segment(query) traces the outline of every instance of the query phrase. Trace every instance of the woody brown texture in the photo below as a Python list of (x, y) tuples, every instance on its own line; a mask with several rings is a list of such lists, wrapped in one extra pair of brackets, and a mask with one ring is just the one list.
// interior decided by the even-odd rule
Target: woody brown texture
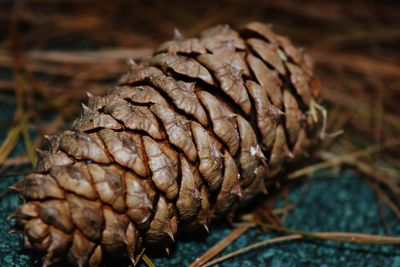
[(50, 151), (38, 151), (40, 159), (35, 171), (14, 187), (26, 201), (12, 214), (23, 231), (25, 246), (42, 252), (45, 267), (59, 260), (67, 260), (76, 265), (98, 266), (104, 256), (108, 254), (131, 258), (133, 263), (144, 247), (151, 245), (169, 247), (179, 231), (208, 226), (211, 220), (220, 217), (230, 217), (238, 207), (260, 192), (266, 192), (266, 188), (286, 165), (303, 157), (315, 142), (320, 127), (309, 111), (318, 97), (319, 89), (313, 77), (313, 66), (308, 56), (293, 46), (288, 39), (272, 32), (271, 27), (260, 23), (251, 23), (238, 31), (226, 26), (218, 26), (204, 31), (199, 38), (182, 38), (178, 32), (174, 39), (159, 46), (153, 56), (138, 63), (130, 62), (130, 69), (105, 96), (89, 96), (88, 104), (83, 106), (84, 112), (75, 122), (71, 130), (49, 138)]

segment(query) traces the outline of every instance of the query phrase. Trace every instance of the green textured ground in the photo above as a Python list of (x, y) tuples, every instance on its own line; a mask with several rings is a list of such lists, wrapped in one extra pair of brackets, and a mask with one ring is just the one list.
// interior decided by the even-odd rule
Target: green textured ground
[[(351, 171), (344, 171), (332, 175), (328, 178), (319, 178), (313, 179), (305, 197), (298, 208), (291, 212), (287, 220), (288, 227), (309, 231), (351, 231), (378, 234), (384, 234), (384, 229), (378, 217), (378, 207), (372, 191), (364, 182)], [(225, 262), (218, 266), (361, 266), (386, 266), (391, 267), (400, 266), (400, 246), (366, 246), (307, 240), (277, 244), (250, 252), (245, 255)], [(6, 217), (19, 203), (18, 197), (12, 193), (0, 198), (0, 267), (7, 266), (32, 266), (31, 256), (22, 250), (21, 236), (8, 234), (12, 222), (6, 221)], [(211, 226), (211, 234), (199, 240), (191, 242), (180, 240), (169, 258), (159, 258), (153, 259), (157, 266), (185, 266), (228, 233), (230, 229)], [(273, 235), (263, 234), (255, 229), (242, 236), (225, 251), (228, 252), (251, 243), (271, 237)], [(386, 210), (389, 234), (400, 236), (400, 223)], [(13, 109), (12, 104), (0, 103), (0, 121), (11, 120)], [(0, 178), (0, 192), (20, 178), (16, 176)], [(295, 201), (299, 196), (301, 192), (300, 186), (293, 190), (290, 197)], [(7, 129), (0, 129), (0, 143), (4, 140)], [(23, 148), (21, 143), (13, 153), (18, 153)], [(8, 172), (23, 171), (14, 169)]]

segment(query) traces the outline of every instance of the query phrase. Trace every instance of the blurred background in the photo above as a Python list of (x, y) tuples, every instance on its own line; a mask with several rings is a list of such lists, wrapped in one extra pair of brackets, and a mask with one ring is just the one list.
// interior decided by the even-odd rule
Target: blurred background
[[(80, 111), (80, 103), (85, 101), (87, 91), (99, 95), (113, 85), (120, 75), (128, 70), (126, 58), (138, 60), (150, 54), (157, 44), (171, 38), (175, 27), (186, 37), (194, 36), (208, 27), (221, 23), (237, 26), (256, 20), (273, 24), (275, 32), (289, 36), (296, 45), (305, 48), (315, 61), (315, 69), (321, 83), (323, 103), (327, 110), (328, 122), (324, 148), (318, 156), (318, 163), (290, 176), (297, 181), (284, 194), (284, 201), (273, 203), (286, 208), (283, 216), (288, 226), (314, 231), (330, 230), (351, 231), (399, 235), (400, 231), (400, 32), (400, 1), (303, 1), (287, 0), (255, 1), (237, 0), (215, 1), (128, 1), (116, 0), (112, 1), (0, 0), (0, 206), (1, 220), (18, 205), (18, 198), (6, 188), (21, 177), (37, 162), (34, 148), (45, 146), (44, 134), (50, 135), (67, 128)], [(228, 261), (226, 266), (253, 264), (256, 259), (260, 265), (285, 266), (320, 266), (327, 261), (329, 266), (344, 266), (333, 260), (336, 256), (354, 266), (400, 266), (400, 257), (394, 248), (366, 248), (366, 252), (358, 252), (359, 248), (322, 244), (295, 244), (257, 252)], [(160, 266), (175, 266), (186, 265), (226, 234), (227, 229), (221, 228), (201, 242), (193, 243), (185, 241), (175, 249), (171, 259), (155, 259)], [(7, 234), (10, 223), (1, 224), (0, 239), (0, 266), (26, 266), (30, 261), (30, 255), (20, 251), (20, 240)], [(261, 237), (251, 232), (230, 249), (241, 247)]]

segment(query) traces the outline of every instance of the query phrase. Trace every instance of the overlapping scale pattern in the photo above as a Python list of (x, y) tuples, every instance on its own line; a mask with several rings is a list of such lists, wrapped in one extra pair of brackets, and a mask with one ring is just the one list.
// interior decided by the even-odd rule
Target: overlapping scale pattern
[(238, 207), (266, 188), (287, 162), (297, 160), (316, 142), (319, 124), (310, 118), (309, 109), (313, 101), (318, 101), (319, 90), (313, 74), (311, 61), (303, 51), (294, 47), (288, 39), (274, 33), (269, 25), (254, 22), (239, 30), (235, 30), (224, 24), (204, 31), (199, 38), (184, 39), (180, 35), (157, 48), (153, 57), (137, 64), (132, 64), (128, 73), (104, 96), (90, 96), (82, 114), (75, 122), (72, 130), (50, 137), (50, 151), (38, 151), (40, 160), (35, 172), (15, 186), (25, 201), (13, 214), (24, 233), (25, 246), (42, 251), (44, 265), (50, 265), (59, 260), (66, 259), (79, 266), (98, 266), (104, 256), (110, 253), (135, 260), (146, 245), (170, 246), (179, 230), (207, 226), (214, 218), (231, 216)]

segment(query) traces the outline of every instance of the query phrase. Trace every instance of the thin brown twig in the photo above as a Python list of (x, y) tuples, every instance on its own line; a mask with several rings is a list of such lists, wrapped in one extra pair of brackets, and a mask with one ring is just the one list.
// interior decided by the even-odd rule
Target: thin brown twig
[(400, 237), (385, 236), (360, 233), (344, 232), (321, 232), (313, 233), (282, 227), (269, 224), (268, 226), (267, 224), (262, 226), (272, 230), (289, 234), (297, 234), (301, 235), (306, 238), (309, 238), (325, 240), (331, 240), (341, 242), (347, 242), (361, 244), (379, 244), (396, 245), (400, 245)]
[(377, 196), (393, 213), (400, 221), (400, 210), (390, 199), (384, 191), (377, 186), (371, 186), (372, 188), (375, 192)]
[(344, 242), (362, 244), (381, 244), (400, 245), (400, 238), (396, 237), (385, 236), (365, 234), (361, 233), (339, 232), (324, 232), (312, 233), (295, 230), (277, 226), (273, 225), (262, 225), (266, 228), (280, 232), (291, 234), (287, 236), (278, 237), (261, 241), (237, 250), (225, 255), (221, 257), (208, 262), (201, 267), (208, 267), (249, 251), (255, 249), (271, 244), (280, 242), (306, 238), (318, 239), (323, 240), (330, 240), (340, 242)]
[(24, 165), (30, 163), (30, 159), (25, 154), (23, 155), (13, 157), (9, 157), (3, 161), (3, 162), (1, 165), (1, 169), (13, 166), (19, 166)]
[(6, 188), (6, 189), (0, 192), (0, 199), (7, 195), (9, 193), (13, 191), (9, 188)]
[[(322, 63), (327, 63), (332, 64), (339, 65), (360, 73), (368, 75), (377, 75), (385, 77), (390, 77), (395, 78), (400, 76), (400, 68), (397, 64), (383, 61), (378, 59), (375, 59), (361, 55), (351, 54), (347, 54), (335, 52), (322, 51), (313, 50), (311, 53), (313, 57), (317, 62)], [(332, 58), (336, 59), (333, 62)]]
[(213, 246), (210, 248), (203, 254), (195, 259), (189, 266), (190, 267), (198, 267), (200, 266), (221, 252), (235, 240), (248, 230), (251, 227), (255, 225), (255, 224), (246, 223), (244, 224), (240, 224), (226, 236)]
[(299, 235), (295, 234), (297, 235), (291, 235), (273, 238), (272, 239), (264, 240), (234, 251), (223, 256), (208, 262), (205, 264), (200, 266), (204, 267), (208, 267), (216, 264), (226, 260), (233, 257), (243, 254), (251, 250), (265, 246), (270, 244), (287, 241), (299, 239), (303, 238), (303, 236)]
[[(123, 61), (130, 58), (134, 60), (138, 60), (143, 58), (152, 54), (152, 49), (146, 48), (129, 49), (127, 48), (115, 48), (113, 49), (104, 49), (96, 51), (67, 51), (63, 50), (57, 51), (53, 51), (37, 50), (29, 51), (26, 55), (27, 60), (31, 61), (42, 61), (50, 63), (63, 64), (109, 64), (110, 62)], [(0, 55), (4, 63), (11, 61), (11, 59), (6, 52), (0, 49)]]
[(400, 139), (396, 138), (393, 138), (386, 141), (381, 144), (373, 145), (364, 149), (354, 152), (343, 155), (327, 160), (323, 162), (311, 165), (288, 174), (287, 178), (290, 180), (296, 179), (305, 175), (309, 175), (315, 173), (315, 171), (331, 167), (335, 167), (346, 162), (347, 161), (352, 160), (371, 154), (375, 153), (378, 151), (392, 147), (400, 144)]
[(368, 179), (365, 179), (374, 191), (379, 199), (400, 219), (400, 209), (396, 205), (384, 191), (374, 184), (378, 183), (385, 186), (395, 199), (399, 200), (398, 196), (398, 192), (399, 186), (394, 183), (396, 183), (395, 179), (393, 182), (387, 178), (382, 178), (383, 174), (379, 176), (374, 175), (374, 169), (371, 165), (361, 161), (359, 161), (354, 158), (349, 158), (342, 161), (342, 163), (347, 165), (351, 167), (365, 175), (372, 178), (375, 181), (373, 182)]

